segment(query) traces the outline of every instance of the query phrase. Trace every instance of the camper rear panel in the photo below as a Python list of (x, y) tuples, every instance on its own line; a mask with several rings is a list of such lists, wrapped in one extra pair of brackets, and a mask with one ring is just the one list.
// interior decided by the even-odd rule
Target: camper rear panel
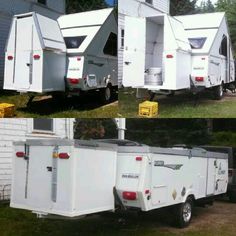
[(110, 210), (114, 210), (114, 202), (113, 189), (115, 185), (116, 167), (116, 150), (110, 147), (97, 145), (87, 142), (80, 144), (70, 141), (44, 141), (32, 140), (25, 143), (15, 144), (15, 150), (13, 154), (13, 169), (12, 192), (11, 207), (26, 209), (42, 214), (52, 214), (67, 217), (75, 217), (91, 213)]
[(9, 36), (6, 50), (5, 61), (5, 66), (4, 89), (13, 90), (24, 92), (35, 92), (39, 93), (57, 91), (65, 91), (65, 86), (64, 79), (66, 71), (66, 64), (65, 45), (57, 22), (53, 20), (34, 13), (29, 13), (23, 15), (15, 16), (13, 19), (12, 25)]

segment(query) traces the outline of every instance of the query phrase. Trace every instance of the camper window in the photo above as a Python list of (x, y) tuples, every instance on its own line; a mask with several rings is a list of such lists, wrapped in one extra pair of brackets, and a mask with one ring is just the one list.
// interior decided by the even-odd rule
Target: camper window
[(117, 35), (115, 33), (111, 33), (109, 36), (109, 37), (104, 48), (104, 51), (103, 49), (104, 54), (113, 56), (117, 56)]
[(221, 40), (221, 45), (219, 50), (219, 54), (224, 56), (227, 57), (227, 38), (224, 34), (222, 41)]
[(75, 37), (66, 37), (64, 38), (66, 45), (68, 49), (78, 49), (81, 45), (87, 36), (79, 36)]
[(33, 122), (33, 129), (34, 131), (53, 132), (53, 119), (34, 119)]
[(38, 3), (45, 5), (47, 5), (47, 0), (38, 0)]
[(200, 38), (190, 38), (188, 39), (192, 49), (201, 49), (204, 45), (205, 42), (207, 38), (206, 37), (202, 37)]

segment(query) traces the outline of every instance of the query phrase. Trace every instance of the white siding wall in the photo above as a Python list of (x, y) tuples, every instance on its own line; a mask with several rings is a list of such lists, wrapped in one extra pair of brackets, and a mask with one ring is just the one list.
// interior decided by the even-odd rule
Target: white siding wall
[(4, 70), (4, 52), (6, 41), (8, 37), (12, 16), (16, 14), (19, 14), (27, 12), (35, 11), (51, 18), (56, 19), (61, 15), (65, 13), (65, 0), (47, 0), (47, 6), (42, 5), (37, 3), (37, 0), (0, 0), (0, 88), (1, 90), (3, 84)]
[(123, 48), (121, 48), (121, 41), (120, 37), (121, 37), (120, 33), (122, 28), (124, 28), (125, 21), (124, 23), (125, 14), (126, 15), (138, 17), (142, 17), (155, 15), (159, 13), (169, 13), (169, 8), (170, 0), (153, 0), (153, 5), (148, 4), (143, 0), (119, 0), (119, 16), (118, 20), (119, 30), (119, 35), (118, 56), (118, 63), (119, 67), (118, 74), (118, 81), (120, 88), (122, 84), (123, 59)]
[[(11, 173), (12, 149), (13, 151), (12, 142), (15, 141), (24, 141), (25, 139), (48, 138), (60, 137), (61, 138), (68, 138), (73, 139), (73, 131), (74, 119), (54, 119), (54, 134), (38, 134), (32, 132), (33, 123), (33, 119), (0, 119), (0, 201), (6, 199), (10, 197)], [(5, 187), (5, 192), (3, 197), (3, 190)]]

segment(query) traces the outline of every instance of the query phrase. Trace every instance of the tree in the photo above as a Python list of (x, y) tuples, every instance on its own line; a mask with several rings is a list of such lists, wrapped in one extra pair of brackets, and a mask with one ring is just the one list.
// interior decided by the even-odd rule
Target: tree
[(195, 12), (196, 4), (197, 0), (171, 0), (170, 3), (170, 13), (172, 16), (177, 15), (194, 14)]
[(67, 14), (79, 12), (82, 12), (92, 10), (102, 9), (108, 7), (108, 4), (104, 1), (106, 0), (66, 0), (66, 10)]
[(74, 130), (74, 138), (77, 139), (89, 140), (90, 139), (117, 138), (118, 134), (117, 133), (117, 129), (113, 119), (76, 119)]
[(227, 20), (229, 27), (231, 39), (232, 45), (235, 53), (236, 51), (236, 0), (218, 0), (217, 4), (216, 5), (216, 9), (217, 11), (226, 12)]
[(206, 0), (208, 1), (202, 0), (204, 1), (201, 1), (200, 7), (197, 8), (197, 12), (200, 13), (208, 13), (215, 12), (215, 8), (211, 1), (212, 0)]

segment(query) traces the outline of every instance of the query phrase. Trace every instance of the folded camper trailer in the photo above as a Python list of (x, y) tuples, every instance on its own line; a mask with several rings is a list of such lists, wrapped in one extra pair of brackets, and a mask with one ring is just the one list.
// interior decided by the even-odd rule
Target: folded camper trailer
[(104, 10), (99, 10), (73, 14), (61, 16), (58, 20), (67, 48), (67, 70), (66, 77), (68, 89), (71, 95), (80, 95), (81, 92), (100, 89), (105, 100), (110, 100), (112, 89), (118, 85), (117, 72), (117, 22), (113, 9), (102, 9)]
[(12, 182), (11, 207), (30, 210), (35, 212), (40, 217), (45, 217), (49, 215), (55, 215), (63, 217), (80, 217), (89, 214), (104, 211), (114, 211), (114, 202), (113, 189), (115, 185), (116, 171), (116, 160), (117, 156), (116, 147), (111, 144), (98, 143), (90, 141), (74, 141), (54, 139), (52, 140), (31, 140), (24, 142), (14, 143), (15, 147), (13, 155), (13, 171)]
[(150, 90), (176, 90), (190, 88), (190, 82), (189, 78), (191, 73), (191, 50), (186, 33), (182, 24), (180, 21), (166, 14), (159, 14), (161, 15), (151, 17), (141, 18), (126, 16), (125, 21), (124, 55), (123, 74), (123, 85), (126, 87), (146, 88)]
[(225, 14), (226, 13), (221, 12), (217, 13), (199, 14), (193, 15), (181, 16), (175, 17), (182, 22), (190, 44), (192, 49), (192, 58), (191, 81), (196, 88), (214, 88), (215, 98), (220, 99), (223, 95), (223, 90), (227, 88), (232, 89), (236, 87), (231, 87), (235, 81), (235, 68), (231, 42)]
[(9, 90), (13, 90), (21, 92), (34, 92), (39, 93), (61, 91), (65, 91), (65, 84), (64, 79), (66, 68), (66, 47), (57, 21), (51, 19), (35, 13), (26, 13), (28, 14), (16, 15), (13, 19), (7, 44), (5, 56), (5, 66), (4, 89)]
[(161, 92), (166, 92), (168, 93), (184, 89), (190, 90), (195, 93), (204, 89), (213, 88), (217, 99), (222, 97), (224, 89), (228, 88), (234, 91), (235, 85), (235, 71), (231, 43), (225, 15), (224, 13), (211, 13), (209, 14), (202, 14), (172, 17), (165, 15), (161, 15), (143, 18), (136, 18), (127, 16), (125, 19), (125, 31), (123, 75), (123, 83), (124, 87), (144, 88), (156, 93)]
[[(190, 222), (192, 213), (192, 204), (205, 204), (211, 201), (216, 196), (226, 192), (228, 180), (228, 155), (197, 148), (192, 149), (178, 148), (156, 148), (126, 140), (99, 140), (95, 141), (57, 140), (31, 140), (24, 142), (16, 142), (13, 154), (13, 169), (12, 186), (11, 207), (30, 210), (42, 217), (81, 217), (88, 214), (115, 210), (115, 203), (124, 209), (148, 211), (173, 205), (181, 227), (185, 226)], [(185, 215), (186, 221), (182, 220)]]
[(190, 223), (192, 214), (192, 206), (212, 200), (215, 196), (226, 193), (228, 181), (228, 155), (221, 153), (213, 152), (209, 152), (203, 149), (195, 148), (191, 149), (179, 148), (158, 148), (146, 146), (126, 147), (119, 146), (118, 151), (116, 190), (120, 200), (125, 208), (141, 210), (142, 211), (148, 211), (169, 206), (175, 206), (173, 213), (176, 213), (178, 224), (182, 227), (186, 226)]

